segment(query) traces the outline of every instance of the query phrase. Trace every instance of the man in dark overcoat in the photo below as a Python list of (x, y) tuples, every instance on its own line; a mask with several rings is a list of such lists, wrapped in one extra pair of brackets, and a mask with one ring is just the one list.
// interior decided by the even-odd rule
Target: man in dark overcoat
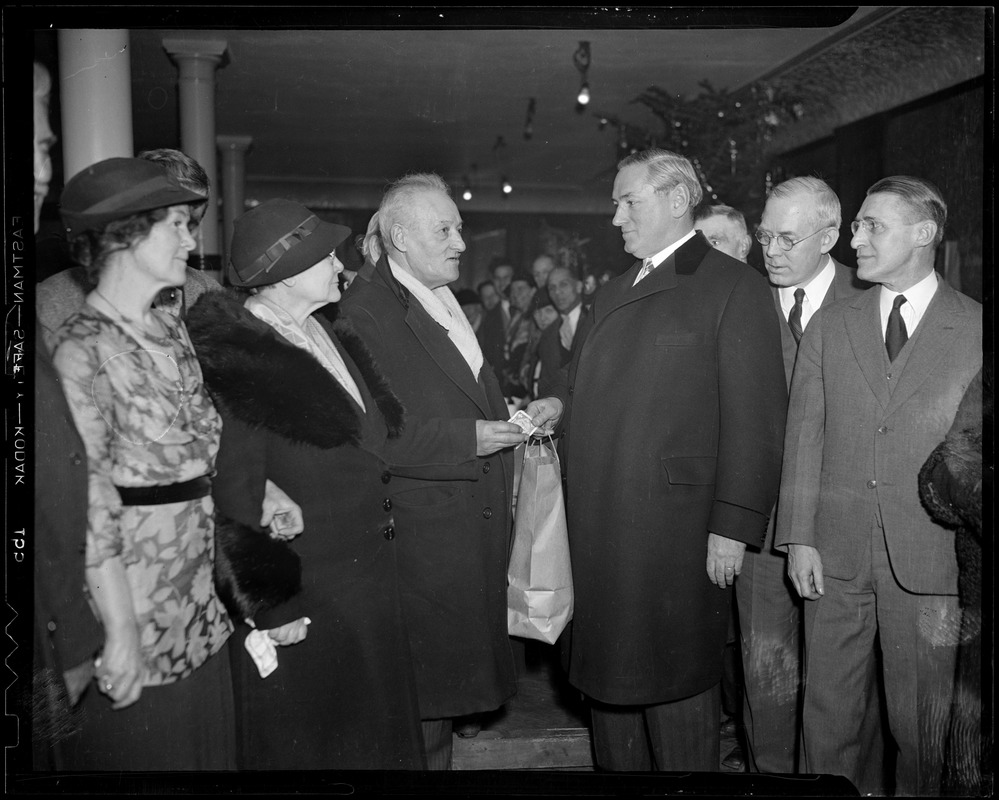
[(493, 369), (484, 359), (476, 338), (448, 285), (459, 277), (459, 258), (464, 249), (460, 216), (446, 185), (437, 175), (423, 174), (404, 177), (387, 190), (365, 244), (368, 261), (342, 301), (341, 315), (359, 332), (410, 417), (444, 419), (451, 423), (440, 428), (480, 456), (475, 480), (436, 480), (432, 468), (386, 477), (396, 523), (403, 602), (415, 666), (429, 768), (449, 768), (453, 718), (496, 709), (516, 692), (516, 678), (506, 619), (506, 576), (511, 532), (512, 450), (496, 451), (525, 441), (519, 426), (505, 421), (509, 414)]
[(590, 699), (596, 763), (612, 770), (719, 770), (720, 675), (732, 601), (731, 589), (747, 544), (761, 545), (778, 486), (786, 399), (779, 331), (766, 281), (752, 269), (715, 249), (693, 228), (692, 213), (703, 193), (689, 160), (664, 150), (648, 150), (622, 160), (614, 185), (615, 225), (621, 228), (626, 250), (641, 259), (598, 293), (580, 331), (560, 389), (527, 407), (536, 426), (565, 416), (568, 522), (576, 604), (567, 655), (570, 681)]

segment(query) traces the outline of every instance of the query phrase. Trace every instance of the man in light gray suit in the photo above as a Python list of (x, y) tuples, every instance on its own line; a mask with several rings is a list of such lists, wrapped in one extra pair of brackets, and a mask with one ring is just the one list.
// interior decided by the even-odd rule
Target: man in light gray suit
[[(747, 549), (736, 589), (744, 681), (743, 712), (749, 768), (753, 772), (788, 773), (797, 772), (801, 673), (801, 602), (786, 575), (786, 554), (773, 549), (775, 515), (771, 516), (766, 540), (760, 550)], [(826, 182), (814, 177), (796, 177), (779, 184), (770, 192), (756, 236), (762, 246), (765, 266), (773, 288), (775, 310), (781, 323), (781, 342), (786, 381), (790, 385), (800, 337), (817, 310), (837, 300), (859, 294), (855, 271), (835, 261), (829, 253), (839, 238), (841, 210), (837, 195)]]
[(879, 733), (879, 677), (883, 682), (889, 731), (898, 749), (894, 791), (901, 795), (939, 795), (947, 719), (960, 626), (954, 534), (934, 523), (919, 501), (917, 476), (922, 464), (949, 429), (966, 388), (982, 365), (982, 306), (951, 288), (934, 273), (934, 254), (944, 232), (947, 208), (936, 186), (917, 178), (896, 175), (873, 184), (852, 226), (860, 278), (882, 285), (819, 311), (801, 338), (792, 382), (775, 544), (788, 550), (788, 574), (805, 603), (805, 687), (803, 709), (804, 771), (846, 775), (862, 793), (882, 793), (883, 757)]

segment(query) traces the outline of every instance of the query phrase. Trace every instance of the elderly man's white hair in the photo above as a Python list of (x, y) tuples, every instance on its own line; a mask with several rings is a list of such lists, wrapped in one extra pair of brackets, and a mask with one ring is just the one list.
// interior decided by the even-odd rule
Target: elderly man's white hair
[(384, 243), (390, 241), (391, 228), (395, 224), (409, 225), (414, 221), (413, 202), (414, 195), (427, 190), (439, 191), (450, 197), (451, 191), (447, 183), (436, 173), (413, 173), (399, 179), (390, 185), (384, 194), (378, 210), (370, 220), (361, 246), (362, 256), (376, 263), (385, 251)]

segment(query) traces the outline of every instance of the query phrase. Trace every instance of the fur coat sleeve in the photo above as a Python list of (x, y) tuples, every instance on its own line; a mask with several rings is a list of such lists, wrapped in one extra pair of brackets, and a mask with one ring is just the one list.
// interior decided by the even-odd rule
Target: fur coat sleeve
[(969, 385), (947, 436), (933, 451), (921, 469), (919, 475), (920, 496), (929, 514), (942, 525), (956, 530), (955, 543), (959, 572), (959, 594), (964, 607), (979, 605), (981, 601), (982, 539), (982, 504), (983, 490), (989, 493), (991, 481), (991, 465), (983, 463), (983, 427), (992, 425), (992, 385), (991, 368), (981, 370)]

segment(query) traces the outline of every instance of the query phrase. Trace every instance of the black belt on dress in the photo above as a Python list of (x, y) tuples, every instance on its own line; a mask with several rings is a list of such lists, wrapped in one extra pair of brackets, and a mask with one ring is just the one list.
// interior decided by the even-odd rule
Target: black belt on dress
[(120, 496), (122, 504), (127, 506), (142, 505), (154, 505), (188, 501), (202, 498), (210, 494), (212, 486), (212, 475), (205, 475), (188, 481), (172, 484), (143, 487), (126, 487), (116, 486)]

